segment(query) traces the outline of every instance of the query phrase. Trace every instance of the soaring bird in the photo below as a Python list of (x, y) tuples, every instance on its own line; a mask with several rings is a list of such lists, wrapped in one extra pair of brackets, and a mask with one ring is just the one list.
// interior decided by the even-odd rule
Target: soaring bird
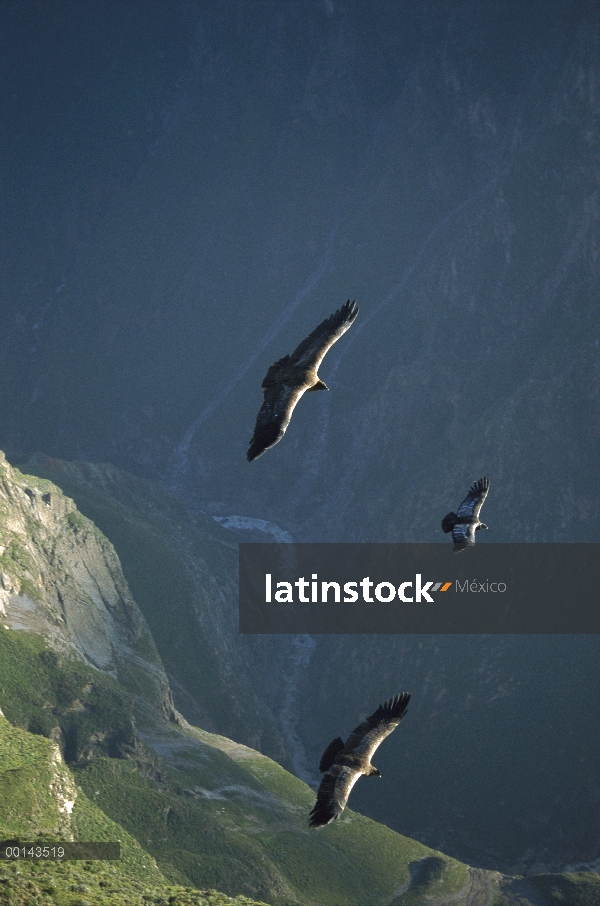
[(475, 544), (475, 531), (489, 527), (479, 520), (479, 513), (488, 493), (489, 487), (489, 480), (485, 476), (472, 484), (468, 494), (461, 504), (457, 513), (452, 512), (446, 515), (442, 521), (442, 528), (445, 533), (452, 531), (454, 543), (453, 553), (457, 553)]
[(256, 459), (282, 439), (290, 422), (294, 408), (305, 391), (328, 390), (326, 384), (319, 378), (317, 371), (327, 351), (349, 328), (357, 316), (359, 309), (355, 301), (348, 301), (318, 326), (292, 353), (274, 363), (269, 369), (262, 383), (264, 400), (258, 415), (253, 436), (247, 454), (248, 462)]
[(345, 743), (339, 736), (329, 744), (320, 761), (319, 768), (324, 774), (317, 793), (317, 800), (310, 814), (309, 823), (311, 827), (319, 827), (327, 824), (340, 817), (347, 803), (352, 788), (361, 775), (381, 777), (380, 771), (369, 762), (380, 743), (396, 728), (406, 712), (411, 695), (405, 692), (389, 699), (353, 731)]

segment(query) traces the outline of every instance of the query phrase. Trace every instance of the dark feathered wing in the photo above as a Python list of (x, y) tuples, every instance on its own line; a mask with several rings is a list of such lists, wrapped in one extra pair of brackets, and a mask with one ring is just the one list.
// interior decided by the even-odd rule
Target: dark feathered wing
[(347, 803), (352, 788), (362, 774), (360, 767), (352, 767), (342, 761), (355, 759), (368, 763), (372, 755), (384, 739), (396, 728), (406, 712), (410, 698), (410, 693), (402, 693), (388, 700), (352, 732), (344, 745), (340, 736), (330, 744), (323, 754), (319, 769), (325, 772), (317, 793), (317, 800), (310, 814), (309, 823), (311, 827), (320, 827), (338, 818), (342, 813)]
[(405, 714), (411, 697), (411, 693), (401, 693), (388, 700), (350, 734), (345, 744), (345, 752), (361, 756), (365, 756), (370, 760), (375, 751), (387, 736), (391, 734)]
[(458, 519), (468, 518), (477, 520), (482, 506), (487, 496), (489, 488), (489, 479), (485, 476), (472, 484), (468, 494), (460, 505), (457, 514)]
[(327, 352), (331, 347), (350, 327), (358, 314), (359, 308), (356, 301), (348, 301), (325, 320), (304, 340), (299, 344), (290, 357), (290, 364), (307, 368), (318, 368)]
[(471, 546), (475, 544), (475, 523), (471, 522), (467, 523), (456, 523), (452, 529), (452, 537), (455, 545), (454, 550), (455, 552), (461, 550), (465, 547)]
[[(258, 415), (254, 431), (247, 454), (248, 461), (252, 461), (281, 440), (290, 422), (294, 408), (305, 391), (305, 387), (275, 381), (267, 385), (263, 381), (264, 393), (264, 400)], [(271, 370), (276, 366), (271, 366)]]
[(360, 770), (339, 764), (333, 764), (329, 770), (323, 775), (317, 794), (317, 799), (309, 817), (309, 826), (314, 827), (321, 827), (340, 817), (347, 803), (351, 790), (361, 775)]

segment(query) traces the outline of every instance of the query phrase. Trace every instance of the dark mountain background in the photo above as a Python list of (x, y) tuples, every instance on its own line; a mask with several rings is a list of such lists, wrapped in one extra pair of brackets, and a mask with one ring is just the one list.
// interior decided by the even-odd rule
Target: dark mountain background
[[(194, 511), (268, 521), (297, 540), (441, 541), (440, 520), (481, 473), (490, 476), (486, 541), (600, 541), (598, 478), (600, 324), (597, 310), (600, 257), (600, 16), (596, 2), (406, 2), (225, 0), (221, 3), (75, 0), (50, 4), (29, 0), (0, 7), (1, 337), (0, 444), (14, 462), (39, 449), (56, 458), (106, 461), (166, 486)], [(596, 859), (600, 848), (598, 758), (590, 735), (598, 717), (598, 646), (596, 638), (410, 638), (318, 639), (291, 650), (298, 673), (295, 711), (285, 710), (290, 760), (295, 737), (315, 764), (329, 728), (343, 733), (381, 697), (412, 687), (415, 743), (401, 778), (407, 792), (386, 802), (385, 791), (356, 791), (356, 807), (434, 846), (491, 868)], [(321, 374), (332, 391), (304, 399), (283, 442), (251, 466), (244, 460), (267, 368), (350, 296), (362, 306), (356, 324), (328, 356)], [(275, 644), (249, 641), (244, 649), (260, 695), (267, 699), (277, 684)], [(427, 773), (410, 789), (411, 767), (427, 749)]]

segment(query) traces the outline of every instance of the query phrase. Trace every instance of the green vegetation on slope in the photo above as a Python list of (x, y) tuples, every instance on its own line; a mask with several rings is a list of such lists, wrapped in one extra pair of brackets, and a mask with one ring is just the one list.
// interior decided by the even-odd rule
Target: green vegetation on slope
[[(420, 844), (404, 838), (370, 820), (349, 812), (345, 820), (320, 832), (310, 832), (305, 820), (314, 795), (299, 779), (291, 795), (281, 796), (280, 767), (261, 756), (263, 783), (257, 783), (254, 774), (209, 748), (176, 747), (173, 761), (161, 783), (138, 774), (130, 763), (108, 759), (96, 759), (76, 771), (77, 781), (90, 797), (94, 795), (108, 814), (125, 827), (154, 856), (162, 872), (172, 881), (214, 886), (227, 892), (242, 890), (252, 896), (278, 903), (317, 903), (322, 906), (387, 902), (396, 888), (409, 877), (409, 865), (432, 853)], [(437, 853), (443, 871), (443, 883), (436, 879), (439, 893), (452, 894), (465, 885), (466, 867)]]
[[(123, 828), (116, 824), (75, 785), (70, 773), (57, 756), (56, 748), (50, 741), (12, 726), (4, 717), (0, 715), (0, 836), (4, 839), (17, 839), (28, 842), (76, 839), (121, 842), (121, 859), (117, 862), (0, 862), (0, 903), (21, 906), (32, 904), (55, 904), (59, 906), (93, 906), (110, 903), (116, 906), (165, 906), (252, 906), (253, 901), (244, 897), (233, 899), (215, 891), (200, 891), (168, 884), (150, 855)], [(75, 799), (68, 800), (69, 808), (63, 806), (69, 795)]]
[(133, 750), (136, 745), (131, 698), (113, 678), (75, 659), (60, 655), (47, 648), (40, 636), (20, 631), (9, 631), (0, 626), (0, 707), (12, 724), (40, 735), (55, 739), (61, 743), (65, 760), (69, 763), (78, 761), (99, 751), (114, 755)]
[[(39, 634), (50, 641), (53, 648), (119, 678), (130, 694), (160, 707), (166, 715), (172, 708), (166, 675), (148, 627), (128, 588), (118, 557), (111, 543), (92, 521), (76, 510), (74, 502), (47, 480), (29, 476), (10, 466), (0, 451), (0, 613), (4, 614), (7, 627)], [(47, 729), (47, 715), (39, 715), (42, 733)]]
[(51, 785), (63, 782), (62, 786), (68, 785), (68, 778), (56, 768), (57, 750), (48, 741), (32, 735), (13, 727), (4, 717), (0, 715), (0, 833), (3, 839), (30, 834), (61, 834), (68, 825), (65, 814), (60, 814), (56, 797), (50, 795)]
[(549, 906), (598, 906), (600, 902), (600, 876), (596, 873), (586, 872), (569, 874), (543, 874), (527, 879), (536, 886), (543, 896)]
[[(130, 715), (128, 695), (115, 680), (76, 661), (63, 658), (46, 649), (41, 638), (24, 633), (0, 630), (0, 650), (2, 705), (25, 729), (15, 727), (2, 717), (2, 762), (8, 768), (0, 776), (0, 828), (3, 836), (56, 838), (57, 833), (79, 839), (121, 839), (125, 855), (119, 869), (133, 884), (167, 883), (200, 889), (217, 888), (231, 896), (242, 893), (254, 899), (281, 905), (332, 906), (386, 902), (409, 877), (410, 865), (434, 854), (428, 849), (350, 811), (335, 826), (316, 832), (308, 830), (307, 816), (314, 794), (306, 785), (265, 756), (224, 738), (191, 728), (187, 732), (156, 717), (152, 733), (146, 726), (142, 752), (139, 745), (129, 758), (113, 757), (93, 746), (68, 769), (59, 759), (55, 742), (25, 731), (46, 711), (58, 722), (86, 713), (80, 735), (94, 737), (93, 721), (106, 730), (113, 711), (114, 725)], [(464, 884), (466, 867), (438, 853), (444, 876), (439, 889), (451, 895)], [(97, 681), (102, 707), (94, 708), (95, 700), (89, 686)], [(149, 771), (144, 752), (153, 750), (156, 770)], [(74, 801), (70, 811), (56, 803)]]
[(3, 863), (0, 867), (0, 904), (8, 906), (267, 906), (242, 896), (231, 898), (215, 890), (199, 890), (133, 878), (123, 871), (121, 864), (85, 861), (81, 862), (25, 863)]

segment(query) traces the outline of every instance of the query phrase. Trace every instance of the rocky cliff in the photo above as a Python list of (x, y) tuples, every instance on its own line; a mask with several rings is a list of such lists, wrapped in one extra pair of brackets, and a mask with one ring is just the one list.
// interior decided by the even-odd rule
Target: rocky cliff
[(0, 582), (0, 614), (6, 628), (34, 633), (42, 637), (56, 653), (77, 658), (108, 676), (121, 679), (126, 676), (152, 698), (167, 716), (173, 710), (166, 676), (146, 621), (132, 597), (113, 546), (97, 527), (78, 510), (72, 500), (66, 497), (57, 486), (43, 480), (24, 475), (12, 468), (1, 453), (0, 458)]

